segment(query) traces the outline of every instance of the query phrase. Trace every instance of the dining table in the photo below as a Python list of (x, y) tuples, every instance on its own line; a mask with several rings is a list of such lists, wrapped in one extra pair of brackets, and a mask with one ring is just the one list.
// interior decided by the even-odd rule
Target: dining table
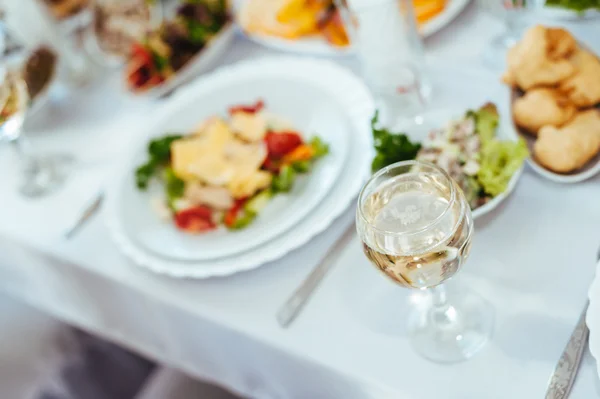
[[(468, 361), (441, 365), (422, 358), (412, 349), (404, 326), (415, 292), (398, 287), (380, 276), (364, 256), (357, 236), (336, 256), (336, 263), (296, 321), (287, 328), (280, 327), (275, 316), (281, 306), (354, 220), (354, 205), (347, 209), (331, 226), (298, 249), (257, 269), (228, 276), (200, 280), (171, 278), (139, 268), (118, 250), (106, 228), (104, 207), (70, 240), (63, 235), (89, 204), (107, 186), (130, 145), (132, 133), (141, 130), (164, 99), (151, 99), (126, 93), (119, 70), (111, 70), (85, 88), (55, 90), (52, 100), (28, 119), (24, 133), (38, 151), (70, 151), (78, 160), (66, 186), (50, 196), (38, 199), (23, 199), (16, 190), (19, 174), (17, 159), (6, 144), (0, 147), (0, 287), (2, 291), (62, 321), (119, 344), (153, 360), (220, 385), (244, 397), (260, 399), (364, 399), (508, 399), (544, 397), (550, 377), (587, 300), (588, 289), (594, 277), (600, 243), (600, 175), (576, 184), (565, 185), (547, 180), (526, 166), (514, 192), (497, 208), (476, 220), (471, 257), (457, 277), (455, 289), (473, 290), (490, 303), (495, 319), (494, 334), (485, 347)], [(452, 23), (424, 41), (427, 63), (436, 72), (434, 81), (452, 81), (455, 70), (488, 82), (499, 82), (501, 71), (483, 63), (483, 56), (493, 38), (504, 30), (502, 21), (472, 2)], [(600, 381), (595, 360), (587, 350), (570, 398), (585, 399), (600, 397)], [(600, 19), (570, 18), (543, 21), (567, 27), (583, 43), (600, 54)], [(240, 33), (221, 64), (280, 54), (250, 41)], [(327, 58), (360, 73), (357, 61), (352, 56)], [(461, 86), (454, 85), (454, 92), (436, 93), (450, 102)]]

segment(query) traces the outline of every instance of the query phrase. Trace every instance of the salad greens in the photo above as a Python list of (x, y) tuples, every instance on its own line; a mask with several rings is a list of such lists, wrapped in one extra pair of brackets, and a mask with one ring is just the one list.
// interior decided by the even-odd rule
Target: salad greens
[(170, 162), (170, 147), (172, 142), (183, 137), (182, 135), (171, 134), (151, 141), (148, 146), (148, 150), (149, 160), (138, 168), (135, 173), (136, 179), (136, 184), (139, 189), (143, 190), (147, 189), (149, 183), (152, 177), (156, 176), (162, 168), (163, 168)]
[(167, 203), (171, 209), (175, 209), (175, 200), (183, 197), (185, 189), (185, 182), (177, 176), (171, 167), (164, 168), (163, 178), (165, 183), (165, 190), (167, 199)]
[(391, 164), (402, 161), (415, 159), (417, 154), (421, 148), (421, 143), (412, 143), (405, 134), (392, 132), (385, 128), (377, 128), (379, 113), (377, 110), (371, 121), (371, 126), (373, 134), (374, 144), (376, 155), (372, 162), (372, 173), (380, 169)]
[(478, 179), (486, 193), (494, 197), (505, 191), (514, 173), (522, 166), (523, 162), (529, 155), (526, 143), (521, 138), (518, 142), (502, 141), (495, 139), (482, 146), (481, 153), (480, 169), (477, 174)]
[(508, 141), (501, 141), (495, 138), (495, 132), (498, 125), (499, 117), (495, 104), (488, 103), (482, 107), (475, 113), (476, 131), (479, 136), (481, 141), (480, 158), (479, 162), (480, 166), (477, 177), (484, 191), (493, 197), (498, 195), (505, 191), (513, 174), (520, 168), (523, 162), (529, 155), (526, 143), (521, 137), (518, 142)]
[(278, 175), (275, 175), (272, 180), (271, 188), (274, 193), (288, 192), (292, 189), (294, 181), (296, 177), (296, 171), (292, 166), (288, 165), (284, 165), (280, 170)]
[(585, 11), (594, 9), (596, 10), (600, 10), (600, 0), (546, 0), (545, 5), (552, 7), (563, 8), (572, 10), (581, 13)]
[(312, 150), (312, 157), (308, 160), (301, 160), (295, 161), (288, 165), (283, 165), (278, 172), (273, 178), (271, 185), (272, 194), (289, 192), (292, 188), (297, 175), (309, 172), (315, 161), (329, 153), (329, 146), (318, 137), (314, 136), (308, 143)]
[(526, 144), (522, 138), (518, 141), (501, 141), (496, 136), (496, 131), (499, 124), (499, 116), (496, 106), (490, 102), (477, 109), (467, 111), (462, 118), (452, 121), (442, 128), (431, 131), (427, 140), (422, 143), (413, 143), (405, 134), (392, 132), (383, 128), (377, 128), (378, 116), (377, 111), (371, 122), (376, 153), (372, 166), (373, 172), (398, 161), (415, 159), (435, 164), (446, 170), (462, 189), (472, 209), (482, 205), (490, 199), (504, 192), (507, 188), (511, 178), (519, 169), (529, 154)]

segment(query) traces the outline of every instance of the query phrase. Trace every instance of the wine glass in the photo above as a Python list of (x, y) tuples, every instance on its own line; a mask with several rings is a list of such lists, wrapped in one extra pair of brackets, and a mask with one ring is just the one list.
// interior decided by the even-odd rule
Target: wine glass
[(469, 255), (473, 230), (473, 222), (470, 208), (461, 190), (446, 172), (434, 165), (417, 161), (403, 161), (384, 168), (372, 176), (360, 193), (356, 215), (357, 231), (363, 243), (364, 253), (373, 265), (394, 282), (404, 287), (426, 290), (429, 294), (430, 300), (426, 306), (414, 309), (409, 319), (409, 331), (413, 346), (422, 355), (431, 360), (444, 363), (456, 362), (469, 358), (484, 346), (491, 334), (493, 323), (493, 312), (479, 296), (465, 292), (453, 297), (447, 292), (443, 283), (456, 274)]
[(8, 70), (3, 65), (0, 69), (0, 141), (8, 141), (14, 148), (19, 158), (22, 170), (20, 189), (21, 194), (27, 197), (41, 197), (60, 187), (66, 180), (69, 167), (74, 159), (69, 155), (58, 154), (46, 155), (34, 155), (22, 134), (22, 129), (30, 104), (28, 89), (22, 73), (21, 69)]
[(334, 0), (351, 42), (354, 51), (359, 61), (366, 81), (375, 94), (384, 124), (394, 124), (396, 119), (422, 111), (431, 94), (431, 86), (427, 77), (422, 39), (419, 34), (412, 0)]
[(521, 37), (524, 30), (531, 21), (535, 15), (534, 12), (542, 8), (545, 4), (545, 0), (479, 0), (481, 8), (503, 21), (504, 29), (500, 35), (493, 38), (490, 44), (484, 54), (484, 60), (489, 68), (501, 70), (505, 69), (507, 51), (516, 44)]
[(93, 59), (103, 65), (112, 66), (121, 66), (130, 53), (132, 44), (143, 39), (146, 32), (151, 26), (157, 26), (162, 18), (162, 8), (150, 4), (148, 0), (91, 0), (92, 22), (86, 32), (84, 43), (87, 52)]

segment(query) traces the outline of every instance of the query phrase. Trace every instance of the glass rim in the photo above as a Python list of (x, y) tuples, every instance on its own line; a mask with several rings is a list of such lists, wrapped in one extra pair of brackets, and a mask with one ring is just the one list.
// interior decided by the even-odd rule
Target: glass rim
[[(370, 229), (387, 236), (408, 236), (420, 233), (428, 229), (446, 215), (454, 205), (457, 200), (455, 183), (446, 171), (438, 166), (431, 163), (415, 160), (409, 160), (393, 163), (381, 169), (371, 176), (361, 189), (358, 197), (357, 214)], [(450, 187), (450, 198), (443, 212), (434, 219), (421, 228), (408, 232), (396, 232), (378, 228), (365, 217), (362, 205), (365, 198), (367, 188), (379, 177), (393, 169), (413, 165), (423, 165), (435, 170), (441, 174), (447, 181)]]

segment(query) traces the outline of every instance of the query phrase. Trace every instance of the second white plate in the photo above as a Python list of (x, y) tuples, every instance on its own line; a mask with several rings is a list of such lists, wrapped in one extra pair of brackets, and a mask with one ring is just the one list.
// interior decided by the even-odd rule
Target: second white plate
[[(290, 52), (298, 54), (306, 54), (322, 56), (345, 56), (353, 53), (352, 46), (342, 47), (336, 47), (327, 43), (327, 41), (317, 36), (313, 37), (308, 37), (296, 40), (291, 40), (263, 35), (247, 35), (251, 40), (266, 47), (272, 48), (276, 50)], [(423, 37), (428, 37), (439, 31), (453, 21), (462, 11), (468, 4), (470, 0), (448, 0), (446, 7), (443, 11), (419, 27), (419, 31)], [(240, 9), (242, 3), (249, 0), (234, 0), (234, 8), (236, 11)]]

